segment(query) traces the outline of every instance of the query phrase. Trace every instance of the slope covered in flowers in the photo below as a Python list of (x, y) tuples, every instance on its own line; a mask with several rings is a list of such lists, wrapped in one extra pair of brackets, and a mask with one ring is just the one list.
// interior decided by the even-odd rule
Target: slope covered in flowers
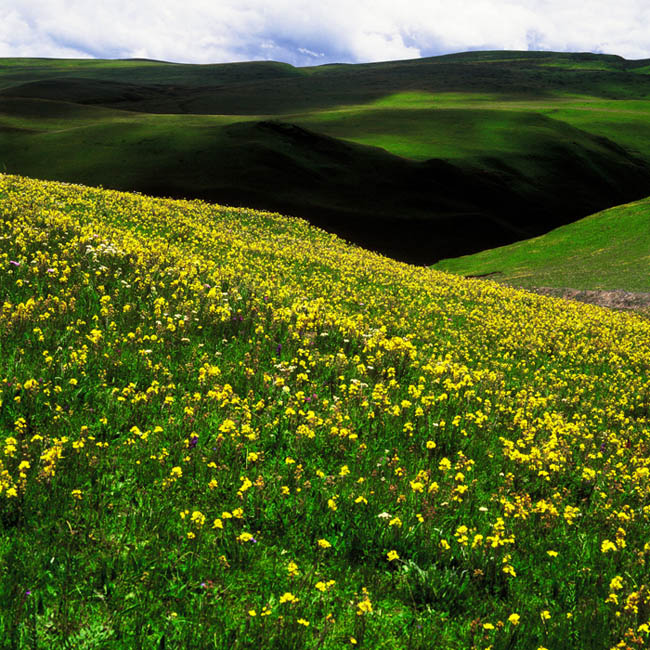
[(648, 642), (650, 534), (650, 323), (640, 317), (557, 300), (405, 265), (356, 248), (297, 219), (194, 202), (177, 202), (3, 175), (0, 179), (0, 598), (0, 636), (16, 647), (160, 648), (164, 647), (573, 648), (644, 647)]

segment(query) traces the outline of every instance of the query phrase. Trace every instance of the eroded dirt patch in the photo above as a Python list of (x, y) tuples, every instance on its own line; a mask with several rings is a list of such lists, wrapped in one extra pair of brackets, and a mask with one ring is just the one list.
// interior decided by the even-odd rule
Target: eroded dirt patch
[(642, 292), (633, 292), (622, 290), (581, 290), (566, 288), (539, 287), (530, 289), (535, 293), (593, 304), (611, 309), (632, 310), (650, 314), (650, 293)]

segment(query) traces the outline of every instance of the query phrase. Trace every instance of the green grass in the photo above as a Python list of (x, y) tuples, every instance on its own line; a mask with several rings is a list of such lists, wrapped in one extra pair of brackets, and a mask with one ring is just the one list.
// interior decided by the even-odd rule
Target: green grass
[(514, 52), (478, 52), (408, 61), (301, 68), (270, 62), (194, 66), (150, 61), (11, 59), (0, 65), (0, 169), (13, 173), (179, 197), (195, 197), (235, 205), (271, 209), (304, 217), (355, 242), (404, 260), (425, 264), (534, 236), (602, 209), (646, 196), (650, 173), (650, 80), (640, 74), (647, 62), (596, 55)]
[[(437, 159), (474, 161), (491, 158), (499, 165), (502, 161), (507, 164), (513, 155), (522, 157), (516, 167), (524, 173), (532, 175), (533, 169), (525, 169), (525, 161), (548, 156), (550, 151), (566, 142), (577, 149), (602, 146), (590, 132), (573, 126), (573, 122), (593, 125), (595, 121), (592, 113), (586, 120), (581, 113), (573, 115), (570, 109), (546, 108), (546, 116), (541, 106), (535, 112), (502, 103), (497, 107), (492, 100), (484, 101), (470, 97), (453, 99), (454, 106), (449, 106), (453, 102), (443, 100), (431, 108), (416, 108), (413, 96), (406, 96), (407, 108), (400, 106), (394, 97), (395, 108), (346, 109), (320, 113), (311, 118), (296, 119), (297, 123), (333, 136), (372, 146), (379, 146), (397, 155), (417, 160)], [(610, 136), (617, 132), (619, 126), (637, 127), (640, 119), (650, 117), (650, 101), (643, 111), (623, 116), (622, 124), (607, 122)], [(650, 154), (650, 130), (643, 129), (636, 141), (637, 147), (642, 146), (645, 153)], [(602, 119), (602, 112), (595, 112), (596, 119)]]
[[(0, 155), (0, 162), (13, 169), (29, 167), (35, 177), (103, 184), (120, 189), (136, 187), (142, 190), (157, 180), (171, 189), (177, 184), (184, 184), (183, 169), (188, 167), (191, 172), (202, 171), (202, 175), (190, 174), (186, 189), (196, 194), (214, 185), (215, 179), (210, 177), (211, 160), (222, 150), (225, 138), (223, 127), (236, 121), (232, 116), (149, 115), (54, 101), (16, 99), (0, 102), (0, 108), (4, 113), (4, 125), (17, 130), (5, 136), (9, 147), (16, 146), (10, 160)], [(26, 132), (30, 137), (21, 137)]]
[(257, 211), (142, 196), (0, 175), (0, 648), (142, 650), (168, 648), (316, 650), (347, 648), (414, 649), (599, 650), (650, 637), (649, 527), (650, 322), (637, 316), (567, 302), (399, 263), (353, 246), (300, 220)]
[(542, 154), (547, 147), (562, 141), (581, 141), (590, 136), (605, 137), (644, 157), (650, 157), (650, 100), (608, 100), (585, 96), (558, 96), (542, 99), (526, 99), (476, 93), (444, 93), (406, 92), (394, 94), (368, 104), (321, 111), (312, 114), (289, 116), (293, 120), (331, 135), (371, 145), (381, 146), (398, 155), (416, 159), (439, 157), (451, 159), (490, 155), (497, 157), (515, 152)]
[(522, 287), (547, 287), (585, 289), (623, 290), (650, 292), (650, 198), (640, 201), (616, 207), (556, 229), (543, 236), (468, 256), (439, 261), (433, 268), (464, 275), (491, 275), (493, 279)]

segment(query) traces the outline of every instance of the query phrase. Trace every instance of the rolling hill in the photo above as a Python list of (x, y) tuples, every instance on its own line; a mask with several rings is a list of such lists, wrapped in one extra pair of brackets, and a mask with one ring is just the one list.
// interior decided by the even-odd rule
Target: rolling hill
[(0, 169), (46, 179), (73, 181), (180, 198), (195, 198), (296, 214), (358, 243), (403, 260), (426, 264), (535, 236), (605, 208), (649, 195), (650, 185), (650, 80), (647, 61), (627, 61), (616, 56), (527, 52), (482, 52), (389, 63), (298, 68), (272, 62), (196, 66), (149, 61), (90, 61), (31, 59), (0, 59)]

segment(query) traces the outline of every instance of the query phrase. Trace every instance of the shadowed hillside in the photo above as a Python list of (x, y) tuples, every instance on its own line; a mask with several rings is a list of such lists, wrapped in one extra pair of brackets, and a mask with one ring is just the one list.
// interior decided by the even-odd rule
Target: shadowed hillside
[[(414, 90), (437, 92), (487, 92), (538, 97), (545, 94), (563, 92), (622, 99), (650, 97), (650, 74), (634, 74), (649, 65), (648, 61), (628, 61), (618, 56), (588, 54), (564, 54), (545, 52), (475, 52), (412, 60), (367, 64), (333, 64), (301, 69), (275, 61), (209, 65), (194, 65), (135, 60), (123, 61), (53, 61), (34, 59), (5, 60), (0, 81), (5, 95), (76, 101), (83, 103), (103, 103), (117, 108), (147, 112), (169, 112), (218, 114), (275, 114), (369, 102), (396, 92)], [(97, 94), (88, 94), (86, 83), (95, 80)]]
[(409, 61), (302, 68), (271, 62), (197, 66), (147, 61), (69, 61), (7, 59), (0, 61), (0, 169), (41, 178), (82, 182), (173, 197), (204, 198), (222, 203), (275, 210), (300, 216), (363, 245), (404, 260), (425, 264), (537, 235), (601, 209), (645, 196), (650, 192), (650, 79), (647, 62), (600, 55), (509, 52), (480, 52)]

